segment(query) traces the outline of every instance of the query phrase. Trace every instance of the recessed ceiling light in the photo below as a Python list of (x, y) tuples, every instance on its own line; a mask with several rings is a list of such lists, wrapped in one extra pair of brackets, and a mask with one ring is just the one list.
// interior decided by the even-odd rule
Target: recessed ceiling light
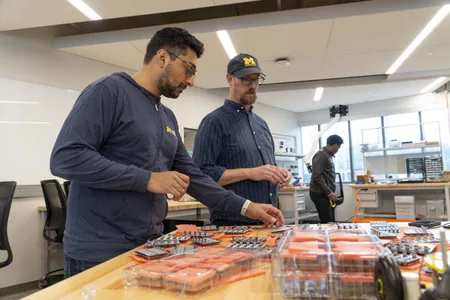
[(275, 62), (278, 66), (285, 67), (290, 65), (290, 63), (289, 59), (285, 58), (278, 58), (280, 59), (276, 59)]
[(67, 0), (68, 2), (82, 13), (91, 20), (101, 20), (102, 18), (101, 16), (96, 13), (98, 12), (96, 12), (83, 1), (81, 0)]
[(397, 59), (386, 72), (387, 75), (393, 74), (415, 50), (428, 36), (446, 17), (450, 12), (450, 4), (447, 4), (442, 7), (430, 21), (416, 37), (412, 42), (405, 50)]
[(447, 79), (447, 77), (439, 77), (424, 88), (420, 91), (421, 94), (426, 93), (430, 93), (432, 92), (441, 86)]
[(321, 100), (322, 96), (323, 96), (324, 88), (322, 87), (318, 87), (315, 92), (314, 101), (318, 101)]
[(216, 32), (217, 37), (218, 37), (229, 59), (231, 59), (237, 55), (237, 53), (234, 46), (232, 41), (227, 31), (228, 30), (220, 30)]

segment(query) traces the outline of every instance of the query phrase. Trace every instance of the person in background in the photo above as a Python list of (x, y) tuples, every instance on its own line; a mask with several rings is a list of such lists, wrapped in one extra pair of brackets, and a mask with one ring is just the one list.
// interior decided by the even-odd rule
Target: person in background
[(332, 135), (327, 138), (327, 145), (317, 152), (312, 159), (312, 172), (310, 184), (310, 197), (314, 204), (318, 212), (321, 223), (335, 222), (335, 214), (334, 209), (331, 204), (332, 202), (337, 200), (335, 178), (336, 177), (333, 159), (334, 155), (338, 152), (344, 140), (338, 135)]
[(272, 206), (253, 202), (222, 188), (202, 172), (193, 162), (181, 140), (177, 121), (173, 112), (161, 103), (161, 97), (178, 98), (185, 89), (194, 85), (197, 61), (204, 52), (203, 44), (184, 29), (169, 27), (157, 31), (148, 44), (142, 69), (131, 77), (125, 73), (118, 73), (104, 77), (89, 85), (80, 95), (64, 123), (52, 151), (50, 166), (53, 175), (72, 181), (68, 202), (66, 226), (64, 235), (65, 271), (66, 278), (74, 275), (143, 244), (148, 240), (158, 238), (163, 233), (163, 222), (168, 212), (167, 193), (174, 195), (176, 201), (187, 192), (205, 205), (218, 211), (227, 211), (264, 222), (268, 226), (285, 222), (281, 212)]
[[(252, 111), (257, 98), (256, 94), (259, 86), (264, 80), (264, 74), (259, 66), (257, 58), (249, 54), (241, 53), (230, 60), (228, 64), (226, 78), (229, 85), (229, 95), (222, 106), (209, 114), (202, 120), (195, 137), (193, 159), (203, 172), (208, 175), (221, 186), (245, 198), (249, 198), (277, 207), (278, 203), (278, 187), (284, 187), (290, 182), (291, 174), (275, 164), (274, 143), (270, 130), (266, 122)], [(219, 226), (228, 225), (255, 225), (257, 221), (232, 211), (224, 211), (210, 206), (211, 223)]]

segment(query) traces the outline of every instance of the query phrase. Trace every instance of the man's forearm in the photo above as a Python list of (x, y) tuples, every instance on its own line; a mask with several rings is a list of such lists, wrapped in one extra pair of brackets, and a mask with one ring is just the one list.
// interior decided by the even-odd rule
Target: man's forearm
[(235, 169), (225, 170), (224, 172), (217, 182), (220, 186), (223, 186), (242, 181), (250, 179), (249, 172), (250, 174), (250, 169), (244, 168), (240, 168), (242, 169)]

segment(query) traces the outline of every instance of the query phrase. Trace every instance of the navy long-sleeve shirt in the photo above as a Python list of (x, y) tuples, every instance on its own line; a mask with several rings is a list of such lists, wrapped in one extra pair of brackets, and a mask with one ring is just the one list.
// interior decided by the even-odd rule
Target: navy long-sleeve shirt
[(80, 95), (62, 127), (51, 155), (50, 166), (52, 174), (72, 181), (68, 202), (66, 227), (64, 235), (64, 253), (74, 259), (98, 262), (107, 260), (162, 234), (163, 228), (162, 221), (166, 217), (168, 208), (165, 194), (155, 194), (145, 190), (153, 172), (176, 171), (190, 176), (190, 184), (187, 192), (207, 206), (215, 209), (239, 213), (244, 203), (245, 199), (219, 186), (196, 166), (187, 152), (181, 140), (176, 119), (172, 111), (160, 103), (160, 98), (155, 96), (140, 86), (126, 73), (117, 73), (99, 80), (87, 87)]
[[(202, 121), (196, 134), (194, 143), (193, 156), (194, 161), (204, 173), (208, 175), (217, 182), (226, 169), (253, 168), (268, 164), (275, 165), (274, 146), (272, 135), (266, 122), (254, 113), (251, 108), (248, 113), (240, 103), (225, 99), (224, 105), (207, 115)], [(261, 181), (243, 180), (223, 187), (245, 198), (255, 202), (271, 204), (277, 207), (277, 186), (265, 180)], [(212, 207), (210, 210), (212, 222), (219, 220), (225, 220), (249, 223), (256, 222), (235, 212), (224, 212)]]

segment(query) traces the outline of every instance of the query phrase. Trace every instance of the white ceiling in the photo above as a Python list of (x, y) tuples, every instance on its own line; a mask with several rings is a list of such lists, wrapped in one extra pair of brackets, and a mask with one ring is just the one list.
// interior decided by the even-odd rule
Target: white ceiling
[(425, 87), (435, 79), (425, 79), (423, 80), (417, 80), (371, 84), (326, 88), (321, 101), (312, 101), (316, 89), (308, 89), (272, 92), (258, 92), (258, 103), (262, 103), (295, 112), (301, 112), (328, 108), (334, 105), (347, 105), (365, 102), (416, 95)]
[[(88, 21), (90, 20), (81, 13), (68, 2), (65, 0), (0, 0), (0, 31), (39, 27), (60, 24), (64, 24)], [(84, 0), (84, 2), (97, 12), (104, 19), (115, 18), (160, 13), (220, 5), (237, 3), (254, 1), (258, 0), (132, 0), (128, 1), (120, 0)]]
[[(255, 21), (250, 24), (248, 16), (229, 18), (227, 27), (221, 20), (208, 20), (176, 25), (188, 28), (205, 44), (206, 53), (198, 62), (196, 86), (206, 89), (227, 88), (225, 76), (228, 59), (214, 31), (220, 28), (227, 28), (238, 52), (246, 52), (257, 56), (267, 77), (265, 84), (323, 80), (335, 78), (370, 76), (384, 74), (441, 7), (439, 5), (418, 7), (416, 1), (399, 0), (395, 3), (411, 3), (411, 9), (389, 9), (370, 11), (378, 7), (371, 1), (348, 5), (316, 8), (312, 10), (302, 9), (303, 15), (299, 17), (292, 13), (289, 20), (278, 18), (277, 13), (251, 16)], [(320, 102), (313, 102), (315, 84), (309, 85), (309, 89), (269, 92), (259, 92), (259, 102), (296, 112), (326, 108), (333, 105), (358, 103), (414, 95), (434, 80), (437, 74), (450, 77), (450, 16), (435, 29), (435, 30), (395, 73), (383, 83), (326, 87), (323, 98)], [(54, 43), (63, 51), (132, 70), (140, 69), (149, 38), (156, 28), (150, 27), (117, 32), (112, 32), (57, 38)], [(129, 15), (144, 14), (246, 1), (218, 0), (205, 0), (183, 1), (178, 0), (152, 1), (152, 8), (148, 7), (148, 1), (136, 0), (132, 6), (118, 0), (103, 1), (99, 0), (84, 0), (105, 18)], [(68, 12), (66, 0), (42, 0), (48, 4), (56, 2), (51, 14), (39, 20), (20, 21), (21, 27), (46, 22), (69, 22), (66, 12), (76, 18), (77, 10)], [(279, 57), (288, 57), (291, 63), (289, 67), (279, 67), (273, 62)], [(36, 2), (21, 0), (0, 1), (0, 5), (17, 5)], [(0, 8), (0, 29), (7, 23), (12, 26), (14, 20), (9, 16), (10, 21), (1, 20), (4, 14)], [(343, 15), (329, 15), (338, 11)], [(365, 14), (358, 13), (367, 7)], [(350, 13), (344, 14), (344, 6)], [(35, 9), (34, 4), (26, 6)]]
[[(329, 19), (272, 26), (248, 28), (228, 31), (238, 52), (246, 52), (255, 55), (259, 60), (262, 68), (267, 76), (266, 83), (277, 83), (384, 74), (391, 65), (438, 10), (439, 6), (419, 9), (333, 19)], [(129, 41), (63, 48), (64, 51), (98, 60), (137, 71), (140, 67), (148, 40), (145, 40)], [(426, 42), (399, 70), (399, 72), (410, 72), (440, 69), (450, 69), (450, 61), (449, 57), (450, 42), (448, 38), (450, 30), (450, 21), (441, 24), (431, 39)], [(203, 88), (217, 88), (226, 87), (225, 74), (228, 58), (214, 32), (195, 34), (205, 45), (206, 50), (204, 56), (199, 60), (196, 85)], [(289, 67), (281, 68), (275, 64), (274, 60), (281, 57), (288, 57), (292, 63)], [(428, 55), (431, 50), (434, 54)], [(449, 44), (445, 44), (445, 39)]]

